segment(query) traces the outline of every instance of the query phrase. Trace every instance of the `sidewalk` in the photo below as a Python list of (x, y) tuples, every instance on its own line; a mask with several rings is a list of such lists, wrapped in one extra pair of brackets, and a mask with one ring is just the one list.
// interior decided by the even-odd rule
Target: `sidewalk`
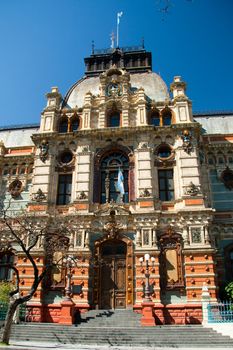
[[(42, 343), (34, 342), (18, 342), (14, 341), (8, 346), (0, 346), (0, 350), (37, 350), (48, 350), (52, 349), (65, 350), (74, 350), (72, 349), (81, 350), (110, 350), (108, 349), (115, 350), (172, 350), (177, 349), (190, 350), (190, 349), (194, 350), (198, 350), (213, 349), (214, 347), (212, 346), (208, 348), (206, 347), (200, 348), (202, 347), (175, 347), (177, 346), (171, 347), (152, 347), (154, 346), (147, 347), (141, 346), (143, 347), (127, 346), (110, 346), (112, 345), (105, 346), (99, 345), (101, 346), (95, 345), (77, 345), (79, 344), (69, 345), (71, 344), (66, 345), (58, 343), (52, 343), (40, 342)], [(216, 349), (221, 350), (226, 350), (226, 348), (222, 348), (216, 347)]]

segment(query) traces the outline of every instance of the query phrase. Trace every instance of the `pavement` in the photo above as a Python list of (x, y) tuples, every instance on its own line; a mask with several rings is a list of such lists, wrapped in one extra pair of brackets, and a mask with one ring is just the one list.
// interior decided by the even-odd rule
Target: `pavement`
[[(54, 349), (63, 350), (74, 350), (72, 349), (81, 350), (110, 350), (108, 349), (115, 350), (173, 350), (179, 348), (185, 350), (199, 350), (214, 349), (214, 347), (212, 346), (208, 348), (206, 347), (200, 348), (202, 347), (179, 347), (175, 346), (171, 347), (154, 347), (152, 346), (148, 347), (140, 346), (142, 347), (128, 346), (115, 346), (107, 345), (109, 346), (87, 345), (81, 345), (77, 344), (71, 345), (66, 345), (58, 343), (52, 343), (40, 342), (42, 343), (34, 342), (20, 342), (12, 341), (11, 345), (5, 346), (0, 346), (0, 350), (8, 350), (12, 349), (17, 350), (50, 350)], [(226, 348), (222, 348), (216, 347), (216, 349), (221, 350), (226, 350)]]

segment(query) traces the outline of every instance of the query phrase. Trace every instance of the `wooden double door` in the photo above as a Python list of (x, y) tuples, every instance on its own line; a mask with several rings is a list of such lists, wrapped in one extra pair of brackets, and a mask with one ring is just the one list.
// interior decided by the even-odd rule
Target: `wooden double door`
[[(126, 249), (121, 242), (121, 246), (115, 242), (113, 242), (117, 245), (108, 245), (107, 249), (103, 252), (102, 257), (100, 272), (100, 307), (103, 309), (109, 309), (126, 308)], [(107, 251), (107, 255), (103, 253)], [(120, 252), (122, 254), (116, 254)]]

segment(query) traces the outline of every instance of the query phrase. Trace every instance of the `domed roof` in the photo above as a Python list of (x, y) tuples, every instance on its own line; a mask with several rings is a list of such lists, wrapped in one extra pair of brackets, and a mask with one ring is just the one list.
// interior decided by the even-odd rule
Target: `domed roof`
[[(153, 72), (147, 72), (143, 73), (138, 73), (130, 74), (130, 80), (132, 91), (134, 91), (142, 87), (145, 91), (146, 96), (151, 100), (159, 101), (163, 101), (169, 99), (169, 95), (167, 87), (165, 83), (159, 75)], [(83, 106), (85, 94), (90, 91), (95, 96), (99, 94), (100, 90), (99, 91), (100, 80), (98, 76), (96, 77), (85, 77), (73, 85), (67, 93), (65, 99), (65, 106), (72, 108), (78, 107), (79, 108)]]

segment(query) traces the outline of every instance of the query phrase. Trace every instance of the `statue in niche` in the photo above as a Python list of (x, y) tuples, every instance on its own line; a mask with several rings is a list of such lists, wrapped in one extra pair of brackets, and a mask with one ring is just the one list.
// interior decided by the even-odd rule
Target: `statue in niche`
[(45, 162), (46, 161), (48, 157), (49, 145), (48, 141), (44, 140), (42, 140), (40, 147), (39, 145), (40, 151), (39, 157), (42, 162)]

